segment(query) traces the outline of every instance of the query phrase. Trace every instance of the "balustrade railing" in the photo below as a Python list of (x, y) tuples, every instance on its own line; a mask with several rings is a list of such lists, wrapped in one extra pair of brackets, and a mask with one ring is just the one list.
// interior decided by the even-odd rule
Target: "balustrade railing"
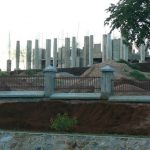
[(113, 84), (113, 93), (116, 95), (150, 95), (150, 80), (143, 80), (145, 81), (141, 80), (142, 81), (138, 80), (124, 79), (118, 79), (120, 80), (115, 80), (111, 81), (113, 82), (112, 86)]
[(67, 92), (76, 92), (74, 93), (79, 92), (100, 92), (100, 79), (102, 78), (98, 77), (58, 77), (56, 78), (55, 79), (55, 92), (60, 92), (58, 91)]
[(44, 76), (1, 76), (0, 79), (0, 91), (25, 91), (23, 90), (28, 91), (37, 91), (44, 90)]

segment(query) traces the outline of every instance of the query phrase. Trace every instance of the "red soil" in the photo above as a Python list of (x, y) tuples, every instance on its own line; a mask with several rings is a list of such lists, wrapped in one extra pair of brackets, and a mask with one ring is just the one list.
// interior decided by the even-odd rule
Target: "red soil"
[(106, 103), (97, 103), (99, 102), (91, 103), (73, 103), (58, 101), (50, 101), (48, 102), (28, 102), (6, 103), (0, 104), (0, 128), (3, 129), (15, 130), (38, 131), (55, 131), (50, 128), (50, 120), (55, 119), (58, 113), (62, 114), (68, 112), (69, 116), (76, 117), (78, 121), (77, 126), (70, 132), (94, 133), (98, 134), (103, 133), (127, 134), (138, 135), (150, 135), (150, 129), (149, 131), (150, 123), (150, 104), (128, 104)]

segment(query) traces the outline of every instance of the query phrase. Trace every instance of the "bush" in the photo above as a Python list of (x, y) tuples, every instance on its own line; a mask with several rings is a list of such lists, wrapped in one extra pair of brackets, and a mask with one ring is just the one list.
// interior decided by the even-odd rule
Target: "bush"
[(140, 68), (138, 64), (132, 64), (124, 60), (120, 59), (120, 60), (116, 62), (121, 63), (125, 63), (126, 64), (133, 69), (139, 70)]
[(25, 74), (29, 76), (33, 76), (37, 73), (36, 70), (27, 70), (26, 69)]
[(77, 123), (77, 119), (75, 118), (73, 118), (69, 117), (67, 113), (63, 113), (65, 114), (60, 115), (62, 114), (58, 114), (55, 120), (52, 121), (51, 128), (56, 130), (59, 131), (69, 131), (75, 127)]
[(136, 79), (139, 80), (146, 80), (147, 79), (144, 74), (143, 74), (137, 70), (135, 70), (131, 72), (130, 75)]
[(0, 76), (4, 77), (5, 76), (9, 76), (11, 74), (9, 72), (1, 71), (0, 72)]

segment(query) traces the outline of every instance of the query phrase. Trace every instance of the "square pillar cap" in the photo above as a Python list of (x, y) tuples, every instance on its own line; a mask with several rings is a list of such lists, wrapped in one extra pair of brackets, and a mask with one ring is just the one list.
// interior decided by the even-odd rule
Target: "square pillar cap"
[(48, 65), (50, 66), (47, 66), (44, 70), (44, 72), (55, 72), (56, 74), (57, 70), (54, 66)]
[(114, 70), (111, 66), (107, 65), (102, 68), (101, 69), (102, 72), (114, 72)]

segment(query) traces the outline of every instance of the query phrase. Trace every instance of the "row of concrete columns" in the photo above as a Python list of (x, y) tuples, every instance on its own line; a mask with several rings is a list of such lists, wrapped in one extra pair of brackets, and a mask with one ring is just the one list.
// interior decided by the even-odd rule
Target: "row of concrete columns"
[(128, 61), (128, 47), (124, 44), (123, 43), (123, 38), (117, 39), (113, 39), (112, 41), (111, 36), (111, 34), (104, 34), (102, 37), (102, 46), (101, 44), (102, 48), (101, 46), (102, 50), (102, 59), (103, 61), (112, 60), (117, 60), (115, 61), (122, 59), (126, 61)]
[[(35, 49), (33, 49), (33, 69), (41, 69), (41, 61), (40, 63), (41, 57), (41, 52), (39, 46), (39, 41), (37, 40), (35, 40)], [(28, 40), (27, 43), (26, 61), (26, 70), (31, 69), (32, 55), (32, 41), (30, 40)], [(51, 41), (52, 40), (48, 39), (46, 41), (46, 52), (45, 56), (46, 62), (46, 66), (50, 65), (51, 57)], [(17, 41), (16, 44), (16, 70), (19, 70), (20, 60), (20, 41)], [(54, 57), (55, 55), (54, 64), (56, 67), (57, 63), (57, 40), (55, 37), (54, 42)]]
[(84, 38), (84, 41), (83, 56), (80, 55), (81, 59), (77, 54), (77, 46), (76, 37), (72, 37), (72, 43), (69, 41), (71, 41), (70, 38), (65, 38), (65, 44), (64, 48), (60, 49), (59, 48), (59, 53), (60, 53), (58, 57), (59, 57), (59, 66), (63, 66), (65, 68), (76, 67), (80, 67), (80, 62), (82, 58), (83, 62), (83, 66), (85, 67), (90, 65), (90, 67), (93, 63), (93, 51), (94, 47), (93, 40), (93, 35), (89, 36), (85, 36)]
[[(115, 59), (123, 59), (127, 61), (128, 59), (128, 48), (127, 46), (123, 44), (122, 39), (120, 39), (120, 42), (119, 42), (115, 40), (113, 41), (110, 34), (106, 34), (108, 35), (103, 35), (101, 47), (103, 52), (102, 59), (103, 61)], [(63, 55), (64, 57), (64, 67), (67, 68), (72, 67), (76, 67), (76, 63), (77, 47), (76, 39), (74, 36), (72, 39), (72, 50), (70, 50), (70, 38), (65, 38), (65, 54)], [(89, 35), (91, 36), (85, 36), (84, 39), (83, 58), (83, 67), (90, 66), (93, 64), (93, 52), (94, 48), (93, 35)], [(41, 67), (40, 57), (39, 41), (37, 40), (35, 40), (35, 48), (33, 52), (33, 69), (40, 69)], [(28, 40), (27, 43), (27, 57), (26, 61), (27, 61), (26, 65), (26, 69), (31, 69), (31, 64), (32, 58), (31, 60), (32, 46), (32, 41)], [(46, 41), (46, 65), (47, 67), (50, 63), (51, 59), (51, 41), (52, 40), (48, 39)], [(56, 68), (58, 59), (57, 54), (57, 38), (54, 39), (53, 50), (53, 64)], [(17, 41), (16, 48), (16, 67), (17, 71), (19, 69), (20, 51), (20, 41)], [(71, 52), (71, 56), (70, 58), (70, 54)], [(115, 55), (117, 54), (118, 56)], [(118, 52), (117, 50), (118, 48)], [(118, 54), (119, 52), (119, 56)]]
[[(63, 53), (61, 53), (63, 60), (61, 60), (62, 66), (65, 68), (75, 67), (79, 67), (80, 65), (80, 60), (81, 58), (83, 62), (83, 67), (90, 66), (93, 64), (94, 43), (93, 35), (89, 35), (91, 36), (85, 36), (84, 39), (84, 44), (83, 53), (80, 57), (82, 58), (77, 57), (77, 46), (76, 37), (72, 37), (72, 43), (70, 42), (70, 38), (65, 38), (65, 45)], [(128, 47), (124, 44), (123, 43), (123, 38), (117, 39), (111, 39), (111, 35), (109, 34), (104, 34), (102, 37), (101, 50), (102, 48), (102, 61), (123, 59), (127, 61), (128, 61)], [(32, 41), (28, 39), (27, 44), (26, 69), (31, 69), (32, 60), (33, 60), (33, 64), (32, 68), (35, 69), (41, 69), (41, 51), (39, 47), (39, 41), (35, 39), (35, 48), (33, 51), (33, 59), (32, 56)], [(45, 67), (51, 64), (51, 40), (47, 38), (46, 43), (46, 48), (45, 57), (46, 63)], [(57, 67), (58, 63), (58, 59), (57, 44), (57, 38), (54, 39), (53, 48), (53, 66)], [(17, 71), (19, 69), (20, 55), (20, 41), (17, 41), (16, 46), (16, 67)], [(141, 61), (142, 62), (146, 61), (145, 60), (145, 52), (146, 51), (142, 50), (140, 51)], [(144, 46), (141, 46), (141, 49), (143, 49), (144, 49)]]
[[(72, 67), (76, 67), (76, 60), (77, 46), (76, 39), (74, 36), (72, 39), (72, 44), (71, 59), (70, 58), (70, 38), (66, 38), (65, 41), (65, 47), (64, 62), (64, 66), (67, 68)], [(39, 46), (39, 41), (37, 40), (35, 40), (35, 49), (33, 49), (33, 69), (40, 69), (41, 67), (41, 61), (40, 63), (41, 57), (41, 52)], [(31, 69), (31, 64), (32, 60), (31, 55), (32, 57), (32, 41), (28, 39), (27, 44), (26, 62), (26, 69)], [(51, 41), (52, 40), (48, 39), (46, 41), (46, 51), (45, 56), (46, 62), (46, 66), (50, 65), (51, 61)], [(57, 53), (57, 38), (54, 39), (53, 48), (53, 66), (57, 67), (57, 62), (58, 58)], [(16, 46), (16, 70), (19, 70), (20, 54), (20, 41), (17, 41)], [(71, 64), (70, 61), (70, 59), (71, 60)]]

